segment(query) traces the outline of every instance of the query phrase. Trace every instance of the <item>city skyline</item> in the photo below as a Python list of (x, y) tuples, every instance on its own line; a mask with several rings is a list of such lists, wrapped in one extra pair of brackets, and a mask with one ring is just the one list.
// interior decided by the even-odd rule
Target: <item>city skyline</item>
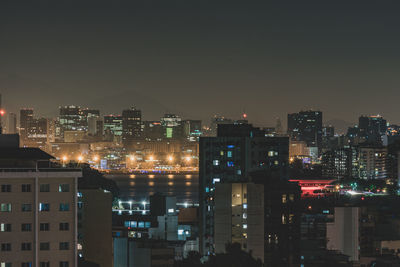
[(362, 7), (355, 2), (350, 4), (339, 1), (329, 4), (321, 4), (314, 1), (303, 3), (257, 3), (245, 6), (232, 2), (228, 6), (223, 2), (181, 3), (173, 1), (169, 4), (109, 3), (97, 0), (95, 4), (72, 4), (54, 3), (50, 5), (15, 5), (2, 2), (0, 10), (1, 34), (6, 37), (0, 44), (3, 53), (0, 65), (0, 87), (10, 110), (15, 112), (19, 107), (30, 106), (41, 111), (43, 116), (54, 116), (57, 112), (54, 102), (58, 105), (74, 104), (102, 108), (107, 113), (134, 105), (149, 112), (145, 115), (151, 120), (166, 112), (176, 113), (185, 117), (195, 117), (204, 120), (216, 114), (237, 118), (244, 109), (257, 125), (273, 125), (277, 116), (285, 125), (286, 114), (307, 109), (322, 110), (327, 121), (342, 118), (350, 123), (355, 122), (359, 114), (370, 115), (379, 113), (393, 123), (399, 123), (395, 102), (399, 81), (396, 75), (398, 56), (398, 4), (386, 2), (380, 4), (363, 1)]

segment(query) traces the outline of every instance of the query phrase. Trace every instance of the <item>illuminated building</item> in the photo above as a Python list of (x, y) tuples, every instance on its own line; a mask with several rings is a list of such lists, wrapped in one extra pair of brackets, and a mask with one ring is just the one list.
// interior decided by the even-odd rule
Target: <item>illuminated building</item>
[(201, 120), (185, 120), (182, 122), (183, 126), (184, 135), (188, 140), (193, 141), (198, 141), (202, 133), (202, 127)]
[(359, 117), (359, 122), (358, 127), (359, 131), (358, 136), (365, 139), (365, 142), (372, 144), (381, 144), (382, 142), (381, 137), (386, 134), (387, 128), (387, 122), (382, 116), (378, 115), (374, 116), (363, 116)]
[(125, 147), (126, 147), (134, 140), (140, 139), (142, 136), (142, 131), (141, 110), (140, 110), (133, 107), (131, 109), (127, 109), (122, 111), (122, 139)]
[(166, 114), (162, 117), (160, 121), (163, 128), (164, 133), (164, 137), (168, 139), (175, 138), (181, 138), (183, 135), (182, 123), (182, 119), (178, 116), (174, 114)]
[(104, 116), (104, 122), (103, 126), (104, 128), (104, 132), (106, 136), (106, 139), (112, 140), (116, 137), (121, 137), (122, 135), (123, 128), (122, 123), (122, 116), (120, 115), (108, 115)]
[(215, 253), (225, 253), (226, 244), (231, 243), (236, 243), (240, 244), (242, 249), (249, 252), (251, 251), (254, 258), (264, 261), (264, 197), (264, 189), (262, 185), (258, 185), (251, 183), (217, 183), (215, 187), (215, 218), (214, 222), (215, 236)]
[(332, 149), (327, 151), (322, 154), (322, 176), (329, 178), (341, 179), (350, 178), (359, 178), (359, 151), (357, 147), (349, 146), (351, 147), (345, 147)]
[(160, 140), (164, 139), (164, 136), (163, 127), (159, 121), (144, 121), (143, 123), (144, 127), (144, 131), (143, 135), (146, 140), (150, 140), (154, 141), (156, 140)]
[(387, 163), (387, 147), (359, 147), (359, 178), (364, 179), (386, 179), (387, 177), (386, 163)]
[(19, 131), (21, 139), (24, 140), (26, 137), (27, 139), (28, 131), (28, 127), (30, 123), (33, 119), (33, 109), (27, 108), (25, 108), (20, 110), (20, 118)]
[(322, 144), (322, 111), (313, 111), (301, 111), (297, 113), (288, 114), (288, 119), (287, 123), (288, 127), (288, 134), (292, 140), (301, 141), (305, 141), (309, 147), (316, 147), (320, 148)]
[(81, 111), (81, 107), (70, 105), (72, 106), (64, 106), (59, 108), (59, 119), (60, 133), (63, 138), (64, 134), (64, 131), (84, 131), (86, 130), (85, 123), (83, 115), (80, 111)]
[(215, 186), (217, 182), (227, 183), (244, 182), (249, 176), (249, 174), (255, 171), (267, 171), (274, 175), (286, 181), (288, 177), (288, 149), (289, 141), (287, 137), (265, 137), (265, 132), (248, 124), (220, 124), (218, 127), (218, 137), (201, 137), (199, 146), (200, 152), (200, 162), (199, 166), (200, 176), (199, 184), (200, 200), (200, 249), (202, 254), (214, 253), (214, 208), (215, 202), (213, 201)]
[(0, 220), (0, 235), (1, 245), (0, 262), (2, 266), (62, 266), (77, 267), (77, 217), (76, 213), (77, 191), (77, 179), (82, 176), (81, 170), (52, 168), (49, 162), (53, 157), (37, 148), (18, 148), (17, 141), (14, 147), (0, 148), (0, 183), (1, 187)]

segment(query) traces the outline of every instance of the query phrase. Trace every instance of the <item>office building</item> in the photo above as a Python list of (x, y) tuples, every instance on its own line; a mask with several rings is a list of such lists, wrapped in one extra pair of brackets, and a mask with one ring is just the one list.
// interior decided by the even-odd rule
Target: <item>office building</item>
[(297, 113), (288, 114), (288, 119), (287, 123), (288, 127), (288, 133), (291, 139), (299, 141), (305, 141), (309, 147), (316, 147), (320, 148), (322, 144), (322, 111), (313, 111), (301, 111)]
[(387, 162), (387, 147), (359, 147), (359, 179), (387, 179), (387, 170), (386, 166)]
[[(46, 266), (77, 267), (77, 218), (76, 214), (77, 190), (77, 181), (81, 174), (80, 170), (53, 168), (50, 161), (53, 157), (37, 148), (19, 148), (16, 140), (12, 146), (0, 148), (0, 183), (1, 187), (0, 220), (0, 241), (1, 245), (0, 266)], [(0, 134), (0, 139), (4, 138)]]
[(214, 225), (215, 233), (215, 253), (225, 253), (226, 244), (232, 243), (236, 243), (240, 244), (242, 249), (248, 252), (251, 251), (254, 258), (264, 261), (264, 186), (251, 183), (217, 183), (215, 187), (215, 211)]
[(28, 127), (33, 119), (33, 109), (27, 108), (23, 108), (25, 109), (21, 109), (20, 112), (19, 133), (22, 140), (26, 139), (28, 134)]
[(128, 147), (131, 143), (133, 141), (141, 138), (142, 136), (142, 119), (141, 110), (140, 110), (133, 107), (129, 109), (127, 109), (122, 111), (122, 139), (125, 147)]
[(201, 137), (199, 146), (200, 154), (200, 162), (199, 167), (200, 175), (199, 185), (200, 203), (200, 250), (203, 255), (215, 253), (214, 242), (214, 196), (215, 184), (220, 182), (225, 183), (246, 182), (250, 173), (260, 170), (266, 171), (273, 175), (285, 180), (288, 178), (288, 149), (289, 141), (287, 137), (265, 137), (265, 132), (248, 124), (219, 124), (217, 137)]
[(163, 132), (164, 138), (169, 139), (173, 139), (181, 138), (183, 137), (182, 118), (174, 114), (166, 114), (162, 117), (160, 121), (161, 125), (163, 128)]
[(120, 115), (107, 115), (103, 117), (105, 118), (103, 123), (104, 131), (106, 138), (106, 139), (110, 139), (110, 141), (114, 140), (114, 138), (120, 139), (122, 135), (123, 130), (122, 121), (122, 116)]
[(386, 135), (387, 127), (387, 122), (382, 116), (378, 115), (374, 116), (363, 116), (359, 117), (358, 131), (359, 129), (358, 135), (359, 137), (364, 139), (366, 143), (375, 144), (382, 144), (382, 136)]

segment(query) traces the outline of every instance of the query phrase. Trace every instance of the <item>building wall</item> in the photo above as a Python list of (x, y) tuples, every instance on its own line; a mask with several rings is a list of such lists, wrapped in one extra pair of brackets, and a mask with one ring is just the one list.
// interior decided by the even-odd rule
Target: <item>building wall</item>
[(237, 243), (241, 244), (242, 250), (251, 251), (254, 257), (264, 260), (264, 189), (262, 185), (257, 185), (249, 183), (234, 183), (232, 184), (217, 184), (215, 194), (215, 218), (214, 223), (215, 235), (215, 247), (216, 253), (221, 253), (225, 252), (225, 245), (228, 243)]
[(98, 264), (102, 267), (113, 267), (112, 242), (112, 194), (99, 189), (85, 189), (80, 191), (82, 194), (82, 210), (83, 208), (82, 217), (82, 239), (83, 255), (85, 260), (93, 262)]
[(360, 207), (335, 207), (334, 222), (330, 223), (327, 223), (327, 249), (332, 250), (338, 250), (344, 254), (350, 256), (350, 261), (359, 261), (359, 231)]
[[(0, 251), (0, 262), (10, 262), (14, 266), (20, 266), (24, 262), (32, 262), (33, 266), (39, 266), (39, 262), (50, 262), (50, 266), (59, 266), (59, 261), (68, 261), (71, 267), (76, 267), (76, 238), (77, 234), (76, 195), (77, 177), (81, 176), (81, 172), (64, 172), (54, 173), (41, 171), (40, 173), (32, 172), (16, 172), (10, 173), (4, 172), (0, 173), (0, 185), (11, 185), (11, 192), (0, 192), (0, 203), (11, 203), (11, 212), (0, 212), (0, 223), (11, 224), (11, 232), (0, 232), (0, 243), (11, 243), (11, 251), (8, 252)], [(39, 211), (40, 203), (45, 203), (50, 204), (50, 211)], [(69, 184), (69, 192), (59, 192), (59, 184)], [(50, 250), (40, 250), (40, 242), (50, 242)], [(40, 192), (40, 184), (49, 184), (50, 188), (49, 192)], [(31, 251), (22, 251), (21, 243), (31, 243)], [(31, 192), (22, 192), (22, 184), (31, 184)], [(40, 231), (40, 223), (49, 223), (49, 231)], [(69, 223), (69, 230), (65, 231), (60, 231), (60, 223)], [(22, 211), (22, 204), (31, 204), (32, 210), (27, 212)], [(60, 211), (60, 203), (66, 203), (70, 206), (68, 211)], [(68, 242), (68, 250), (60, 250), (60, 242)], [(31, 231), (22, 231), (22, 224), (31, 224)]]

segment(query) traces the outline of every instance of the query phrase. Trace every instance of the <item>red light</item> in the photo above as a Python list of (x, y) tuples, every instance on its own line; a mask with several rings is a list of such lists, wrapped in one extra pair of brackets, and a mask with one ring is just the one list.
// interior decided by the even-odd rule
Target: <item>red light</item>
[(311, 204), (309, 207), (308, 205), (308, 209), (311, 210), (312, 208)]
[(361, 197), (361, 200), (365, 200), (365, 197)]
[(5, 111), (4, 110), (0, 110), (0, 115), (3, 116), (5, 115)]
[(243, 118), (247, 118), (247, 114), (245, 112), (243, 115)]

